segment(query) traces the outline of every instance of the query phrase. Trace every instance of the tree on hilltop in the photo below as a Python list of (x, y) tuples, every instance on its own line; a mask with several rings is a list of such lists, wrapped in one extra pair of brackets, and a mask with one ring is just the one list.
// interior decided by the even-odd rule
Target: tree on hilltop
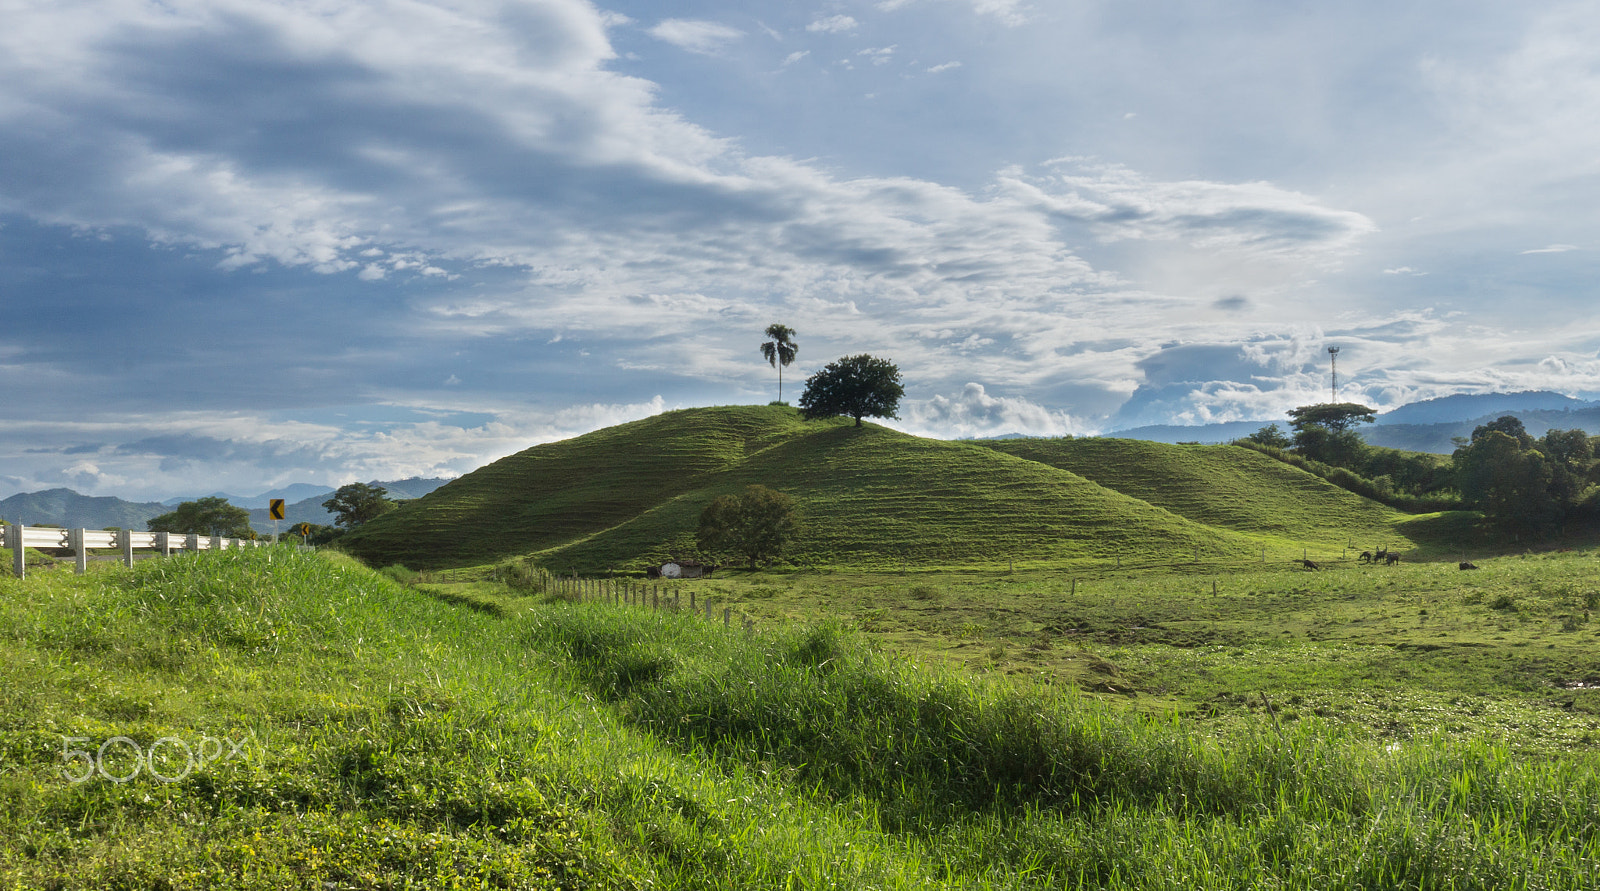
[(335, 524), (348, 529), (354, 528), (397, 507), (395, 502), (386, 498), (387, 491), (384, 487), (361, 483), (352, 483), (340, 487), (332, 497), (322, 503), (324, 509), (336, 515)]
[(233, 538), (254, 539), (256, 535), (250, 524), (249, 512), (245, 509), (232, 504), (222, 497), (212, 496), (181, 503), (172, 511), (147, 520), (147, 531), (187, 535), (192, 534)]
[(779, 373), (778, 403), (782, 404), (782, 368), (792, 363), (797, 354), (798, 347), (793, 340), (796, 331), (784, 325), (775, 323), (766, 327), (764, 335), (772, 339), (760, 345), (760, 350), (763, 356)]
[(804, 417), (814, 419), (843, 415), (854, 417), (856, 427), (862, 426), (862, 417), (897, 418), (898, 401), (904, 394), (898, 367), (887, 360), (862, 354), (841, 358), (810, 377), (799, 403)]
[(1298, 407), (1288, 412), (1294, 432), (1293, 442), (1295, 449), (1306, 457), (1329, 464), (1346, 468), (1358, 465), (1366, 450), (1366, 444), (1352, 428), (1358, 424), (1375, 421), (1376, 410), (1358, 403), (1325, 403)]

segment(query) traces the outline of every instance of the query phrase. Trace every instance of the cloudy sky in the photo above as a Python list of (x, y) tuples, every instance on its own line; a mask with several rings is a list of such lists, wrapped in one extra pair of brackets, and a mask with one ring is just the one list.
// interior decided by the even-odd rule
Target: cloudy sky
[(897, 428), (930, 436), (1093, 433), (1146, 424), (1269, 418), (1328, 394), (1327, 347), (1340, 346), (1341, 397), (1384, 408), (1447, 393), (1537, 389), (1600, 396), (1600, 228), (1600, 9), (1591, 2), (1182, 0), (829, 0), (768, 5), (691, 0), (0, 0), (0, 496), (56, 486), (133, 498), (465, 472), (521, 448), (678, 407), (772, 401), (778, 379), (757, 352), (763, 328), (778, 321), (798, 330), (799, 356), (784, 378), (792, 402), (806, 376), (839, 356), (866, 351), (898, 362), (908, 387)]

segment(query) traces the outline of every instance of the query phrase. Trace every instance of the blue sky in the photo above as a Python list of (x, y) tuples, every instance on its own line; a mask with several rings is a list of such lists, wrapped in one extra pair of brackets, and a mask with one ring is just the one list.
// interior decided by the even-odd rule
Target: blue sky
[(1267, 418), (1327, 396), (1327, 346), (1340, 346), (1341, 397), (1384, 408), (1447, 393), (1537, 389), (1600, 396), (1600, 319), (1593, 308), (1600, 188), (1600, 17), (1593, 3), (1022, 2), (1018, 0), (890, 0), (766, 5), (707, 2), (208, 0), (20, 1), (6, 5), (0, 66), (0, 495), (55, 486), (133, 497), (464, 472), (522, 448), (677, 407), (771, 401), (777, 377), (756, 350), (770, 322), (795, 327), (801, 352), (784, 377), (791, 402), (808, 374), (842, 355), (868, 351), (900, 364), (908, 391), (895, 427), (922, 435), (1085, 434), (1139, 425)]

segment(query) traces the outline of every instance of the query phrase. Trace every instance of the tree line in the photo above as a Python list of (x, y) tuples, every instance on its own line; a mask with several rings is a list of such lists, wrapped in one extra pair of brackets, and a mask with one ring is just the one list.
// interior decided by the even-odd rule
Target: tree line
[[(147, 520), (147, 531), (177, 534), (197, 534), (229, 538), (254, 539), (257, 535), (252, 526), (249, 511), (233, 504), (218, 495), (180, 503), (171, 511)], [(362, 483), (352, 483), (340, 487), (321, 506), (336, 517), (333, 525), (305, 524), (304, 537), (315, 545), (332, 541), (345, 532), (396, 508), (399, 502), (388, 498), (385, 487)]]
[(1238, 443), (1304, 459), (1332, 482), (1397, 506), (1427, 509), (1463, 508), (1481, 512), (1487, 521), (1506, 530), (1547, 533), (1573, 520), (1600, 518), (1600, 441), (1583, 430), (1550, 430), (1537, 438), (1528, 433), (1520, 419), (1509, 414), (1475, 428), (1469, 437), (1456, 437), (1454, 452), (1448, 458), (1367, 445), (1354, 428), (1375, 419), (1375, 410), (1356, 403), (1326, 403), (1295, 408), (1289, 412), (1292, 436), (1270, 424)]

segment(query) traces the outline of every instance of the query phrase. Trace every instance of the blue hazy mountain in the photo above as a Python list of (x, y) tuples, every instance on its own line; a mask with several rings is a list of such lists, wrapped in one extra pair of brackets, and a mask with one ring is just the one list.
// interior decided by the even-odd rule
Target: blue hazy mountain
[[(0, 501), (0, 519), (34, 525), (52, 525), (74, 528), (100, 529), (112, 526), (144, 530), (148, 520), (167, 512), (180, 503), (208, 496), (175, 497), (159, 502), (132, 502), (109, 496), (85, 496), (65, 487), (33, 493), (20, 493)], [(334, 518), (321, 506), (336, 489), (310, 484), (293, 484), (253, 496), (239, 497), (220, 492), (214, 494), (250, 511), (252, 526), (259, 531), (270, 532), (274, 524), (268, 515), (269, 499), (285, 498), (287, 515), (278, 525), (281, 530), (300, 522), (331, 524)], [(409, 478), (395, 481), (374, 481), (370, 484), (386, 488), (389, 498), (404, 499), (420, 497), (449, 481), (441, 478)]]

